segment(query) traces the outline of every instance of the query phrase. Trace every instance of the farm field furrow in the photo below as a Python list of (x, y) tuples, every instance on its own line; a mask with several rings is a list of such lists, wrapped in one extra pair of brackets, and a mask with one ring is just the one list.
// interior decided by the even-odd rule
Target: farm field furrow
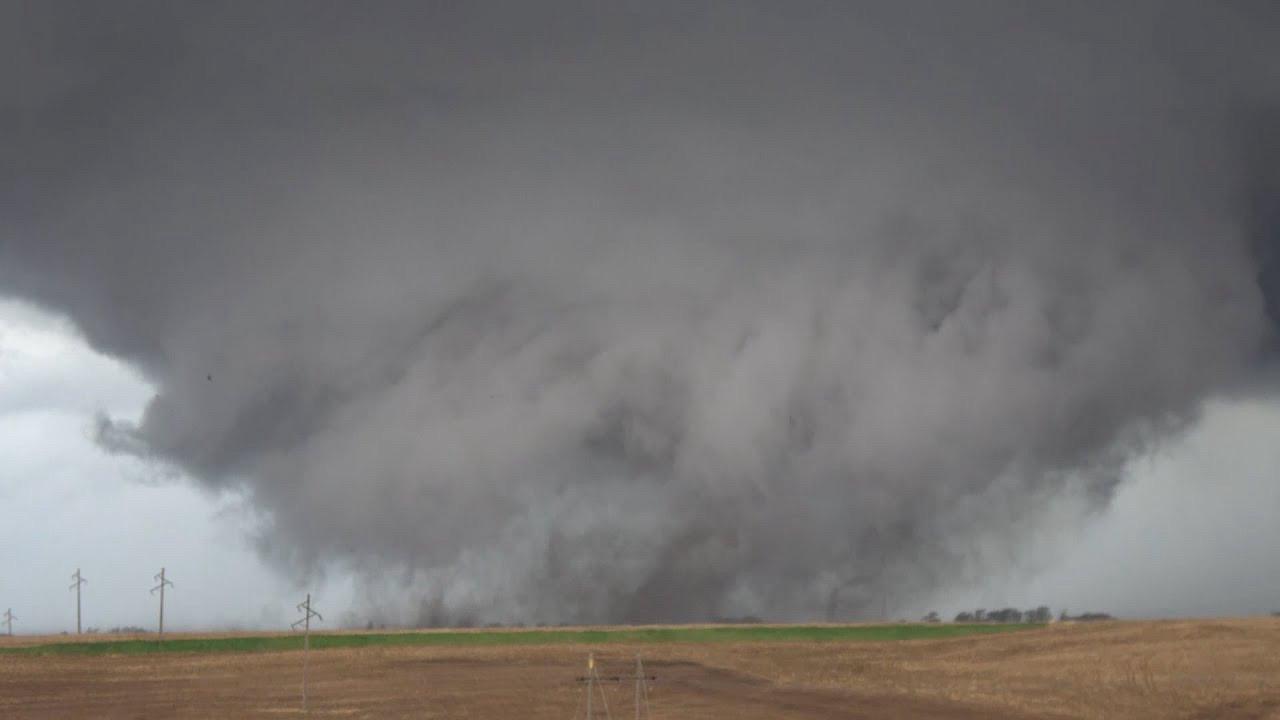
[[(604, 641), (577, 642), (550, 630), (547, 643), (498, 644), (495, 638), (463, 644), (369, 644), (321, 649), (310, 654), (310, 714), (319, 717), (374, 718), (583, 718), (581, 677), (587, 653), (594, 653), (602, 676), (626, 674), (639, 654), (656, 680), (651, 687), (652, 717), (689, 719), (968, 718), (1280, 718), (1280, 619), (1243, 620), (1062, 624), (1016, 632), (898, 640), (810, 639), (738, 640), (724, 634), (717, 640), (626, 641), (644, 629), (618, 629)], [(96, 654), (35, 652), (27, 638), (2, 643), (14, 652), (0, 652), (0, 718), (268, 718), (301, 714), (302, 653), (292, 650)], [(604, 685), (613, 717), (632, 717), (633, 686), (625, 682)]]

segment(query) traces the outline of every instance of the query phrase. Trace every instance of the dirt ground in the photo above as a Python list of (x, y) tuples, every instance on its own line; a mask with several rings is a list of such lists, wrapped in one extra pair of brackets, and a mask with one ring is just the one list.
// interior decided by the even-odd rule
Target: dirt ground
[[(1058, 625), (1026, 632), (949, 639), (876, 643), (861, 642), (484, 647), (377, 647), (311, 652), (309, 670), (310, 716), (339, 718), (584, 718), (584, 691), (575, 679), (584, 673), (586, 653), (594, 651), (602, 676), (630, 673), (638, 652), (655, 679), (650, 690), (651, 717), (684, 719), (961, 718), (1015, 719), (1020, 718), (1280, 718), (1280, 619)], [(301, 714), (301, 652), (249, 654), (167, 654), (128, 656), (0, 656), (0, 718), (273, 718)], [(606, 697), (612, 718), (634, 718), (633, 683), (608, 684)], [(606, 717), (597, 696), (596, 717)]]

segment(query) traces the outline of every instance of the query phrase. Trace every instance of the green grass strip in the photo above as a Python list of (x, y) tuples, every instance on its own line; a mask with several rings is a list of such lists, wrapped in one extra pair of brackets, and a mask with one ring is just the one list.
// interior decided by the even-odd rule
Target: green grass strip
[[(312, 634), (311, 644), (314, 649), (346, 648), (374, 646), (432, 646), (465, 647), (563, 644), (592, 645), (623, 643), (666, 643), (887, 641), (948, 638), (1013, 631), (1039, 626), (1023, 624), (887, 624), (860, 626), (753, 626), (579, 630), (501, 630), (348, 634)], [(237, 652), (245, 653), (300, 650), (303, 643), (301, 635), (203, 638), (179, 638), (160, 641), (141, 639), (51, 643), (31, 646), (0, 648), (0, 654), (37, 655), (125, 655), (163, 652), (188, 653)]]

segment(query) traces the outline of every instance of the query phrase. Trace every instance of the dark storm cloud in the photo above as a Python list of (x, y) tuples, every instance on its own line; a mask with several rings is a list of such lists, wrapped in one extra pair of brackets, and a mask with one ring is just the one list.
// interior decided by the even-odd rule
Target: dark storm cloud
[(1071, 487), (1105, 503), (1125, 459), (1192, 419), (1204, 398), (1249, 384), (1266, 371), (1276, 273), (1275, 135), (1263, 121), (1280, 103), (1280, 22), (1271, 4), (886, 4), (292, 3), (28, 4), (8, 8), (15, 59), (5, 71), (0, 288), (69, 313), (94, 345), (140, 366), (159, 388), (139, 427), (105, 423), (103, 441), (182, 465), (211, 486), (244, 485), (273, 520), (264, 551), (297, 569), (345, 562), (379, 583), (409, 583), (426, 619), (677, 620), (736, 614), (852, 616), (994, 563), (977, 530), (1013, 549), (1054, 495)]
[(1258, 281), (1263, 294), (1266, 310), (1273, 323), (1280, 327), (1280, 106), (1274, 106), (1251, 117), (1246, 130), (1248, 141), (1244, 144), (1248, 194), (1244, 198), (1246, 205), (1247, 228), (1259, 268)]

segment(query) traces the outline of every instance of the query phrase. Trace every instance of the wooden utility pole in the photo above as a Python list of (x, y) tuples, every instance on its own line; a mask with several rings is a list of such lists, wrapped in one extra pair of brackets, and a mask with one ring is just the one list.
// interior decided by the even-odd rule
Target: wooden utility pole
[(165, 578), (165, 569), (163, 566), (161, 571), (153, 578), (160, 582), (156, 587), (152, 588), (150, 592), (154, 595), (159, 590), (159, 612), (158, 635), (158, 641), (162, 641), (164, 629), (164, 606), (165, 590), (166, 586), (172, 587), (173, 583)]
[(77, 622), (76, 631), (78, 635), (82, 633), (81, 622), (81, 585), (88, 583), (87, 579), (83, 578), (78, 567), (76, 571), (72, 576), (73, 582), (68, 589), (75, 590), (77, 599), (77, 615), (76, 613)]
[(302, 702), (304, 714), (308, 712), (307, 703), (307, 688), (309, 657), (309, 629), (311, 617), (324, 621), (322, 615), (313, 609), (311, 603), (311, 596), (309, 592), (304, 602), (298, 605), (297, 609), (305, 614), (302, 618), (292, 624), (291, 628), (296, 630), (300, 624), (304, 629), (304, 660), (302, 690)]

